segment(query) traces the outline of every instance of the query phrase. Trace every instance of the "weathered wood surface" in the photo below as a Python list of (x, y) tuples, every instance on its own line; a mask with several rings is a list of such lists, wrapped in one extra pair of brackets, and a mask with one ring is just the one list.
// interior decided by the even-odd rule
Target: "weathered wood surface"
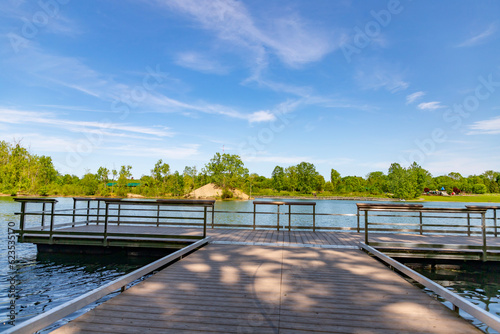
[(477, 329), (448, 309), (361, 251), (352, 249), (338, 249), (225, 245), (210, 244), (149, 278), (53, 332), (57, 333), (243, 333), (303, 333), (310, 332), (333, 333), (480, 333)]

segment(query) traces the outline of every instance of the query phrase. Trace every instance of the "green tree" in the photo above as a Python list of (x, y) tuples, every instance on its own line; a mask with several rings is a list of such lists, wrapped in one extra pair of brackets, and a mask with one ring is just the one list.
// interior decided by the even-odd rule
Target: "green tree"
[(318, 174), (315, 167), (312, 163), (305, 162), (301, 162), (301, 163), (297, 165), (298, 190), (302, 193), (310, 193), (314, 186), (315, 179)]
[(414, 198), (416, 185), (416, 179), (412, 177), (409, 171), (397, 163), (393, 163), (390, 167), (388, 173), (388, 181), (389, 189), (395, 198), (404, 199), (410, 199)]
[(285, 185), (285, 172), (283, 168), (284, 167), (276, 166), (273, 171), (272, 174), (272, 185), (275, 190), (279, 192), (284, 189)]
[(210, 179), (214, 183), (221, 187), (226, 188), (226, 187), (235, 188), (243, 184), (245, 177), (248, 173), (248, 169), (245, 168), (241, 158), (237, 155), (232, 155), (225, 153), (221, 155), (218, 151), (206, 166), (205, 164), (203, 171)]
[(375, 171), (377, 172), (372, 172), (367, 175), (366, 180), (366, 184), (370, 193), (373, 194), (380, 194), (388, 191), (387, 181), (387, 177), (384, 173), (380, 171)]
[(330, 180), (333, 190), (335, 190), (339, 184), (341, 180), (341, 176), (339, 172), (332, 168), (331, 170), (330, 179)]

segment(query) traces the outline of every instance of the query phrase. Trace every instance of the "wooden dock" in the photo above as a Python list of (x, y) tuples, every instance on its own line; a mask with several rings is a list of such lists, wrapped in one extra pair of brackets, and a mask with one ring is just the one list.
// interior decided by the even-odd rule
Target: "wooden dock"
[(261, 246), (225, 244), (220, 239), (218, 244), (210, 244), (186, 257), (53, 332), (58, 333), (271, 333), (406, 333), (481, 333), (477, 329), (450, 310), (360, 250), (343, 248), (333, 249), (314, 247)]

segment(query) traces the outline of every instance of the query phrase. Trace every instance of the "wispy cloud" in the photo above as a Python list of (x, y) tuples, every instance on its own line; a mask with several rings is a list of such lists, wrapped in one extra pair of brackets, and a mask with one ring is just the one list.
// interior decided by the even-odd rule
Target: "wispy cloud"
[(163, 146), (152, 147), (150, 146), (126, 145), (111, 147), (108, 150), (114, 153), (112, 154), (139, 157), (156, 157), (160, 156), (164, 159), (169, 160), (183, 160), (191, 158), (199, 154), (199, 144), (184, 144), (182, 145), (168, 148)]
[(113, 131), (120, 131), (130, 133), (162, 137), (170, 137), (174, 134), (166, 127), (160, 126), (146, 127), (116, 123), (111, 123), (107, 121), (98, 122), (94, 121), (77, 121), (58, 118), (55, 114), (46, 112), (30, 111), (25, 111), (1, 108), (0, 109), (0, 122), (14, 124), (24, 124), (29, 123), (49, 125), (73, 132), (82, 132), (95, 131), (97, 130), (106, 132)]
[(418, 92), (413, 93), (406, 96), (406, 104), (410, 104), (414, 102), (422, 97), (426, 95), (426, 93), (422, 91), (418, 91)]
[(472, 131), (468, 132), (467, 134), (471, 135), (476, 134), (488, 134), (492, 135), (496, 134), (500, 134), (500, 116), (487, 120), (478, 121), (470, 125), (469, 127)]
[(358, 70), (355, 77), (359, 85), (364, 89), (377, 90), (383, 88), (393, 93), (403, 90), (407, 89), (409, 87), (409, 83), (403, 80), (403, 77), (401, 73), (397, 71), (379, 66), (372, 68), (368, 68), (368, 66), (364, 66)]
[(188, 68), (193, 70), (202, 72), (207, 73), (219, 74), (220, 75), (229, 73), (229, 68), (220, 64), (216, 61), (208, 58), (204, 55), (200, 53), (196, 52), (184, 52), (178, 54), (176, 58), (175, 63), (180, 66)]
[(270, 51), (289, 66), (297, 66), (320, 60), (338, 46), (329, 38), (329, 34), (315, 27), (307, 22), (297, 14), (273, 18), (271, 26), (258, 27), (250, 13), (242, 2), (231, 0), (214, 0), (206, 1), (184, 0), (163, 1), (157, 0), (156, 3), (178, 12), (188, 15), (196, 21), (205, 29), (214, 32), (219, 39), (228, 42), (233, 45), (251, 52), (256, 64), (266, 64), (266, 54)]
[(470, 47), (483, 43), (491, 36), (497, 31), (497, 27), (496, 23), (491, 23), (487, 29), (472, 37), (462, 42), (455, 47)]
[(430, 102), (425, 102), (421, 103), (416, 107), (422, 110), (433, 110), (445, 108), (447, 107), (443, 105), (442, 106), (441, 102), (437, 101), (434, 101)]

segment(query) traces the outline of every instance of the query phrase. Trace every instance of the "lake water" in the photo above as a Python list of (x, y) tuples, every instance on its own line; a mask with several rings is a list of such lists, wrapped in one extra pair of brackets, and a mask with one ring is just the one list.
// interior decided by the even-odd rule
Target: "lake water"
[[(37, 254), (36, 248), (33, 244), (15, 243), (16, 262), (10, 269), (7, 256), (1, 256), (0, 261), (0, 331), (9, 327), (9, 307), (11, 302), (15, 302), (17, 312), (15, 322), (18, 324), (41, 313), (57, 306), (154, 260), (153, 258), (126, 258), (114, 255), (105, 256)], [(421, 269), (423, 274), (430, 277), (500, 317), (500, 270), (494, 271), (483, 268), (465, 267), (450, 269), (446, 272)], [(332, 215), (316, 217), (316, 226), (330, 226), (355, 228), (357, 224), (356, 211), (356, 201), (324, 200), (317, 200), (316, 213), (339, 214), (350, 214), (346, 216)], [(14, 222), (18, 227), (18, 217), (13, 213), (20, 210), (20, 204), (15, 202), (10, 198), (0, 197), (0, 253), (8, 254), (9, 241), (8, 222)], [(216, 213), (216, 222), (231, 224), (253, 224), (253, 214)], [(253, 211), (252, 201), (228, 201), (216, 203), (215, 211)], [(308, 215), (298, 215), (292, 217), (292, 225), (311, 225), (313, 219)], [(258, 218), (258, 224), (276, 225), (276, 215), (260, 214)], [(468, 203), (445, 203), (431, 202), (424, 205), (430, 207), (463, 207)], [(73, 202), (72, 198), (59, 198), (56, 209), (72, 208)], [(297, 206), (292, 208), (292, 212), (312, 213), (310, 206)], [(267, 212), (276, 212), (276, 206), (259, 205), (256, 211)], [(281, 216), (281, 226), (288, 224), (288, 216)], [(288, 207), (281, 206), (280, 212), (288, 212)], [(35, 224), (35, 220), (27, 220), (27, 226)], [(483, 326), (483, 330), (488, 333), (496, 333)], [(83, 314), (91, 305), (74, 315)], [(11, 278), (15, 278), (15, 285), (11, 285)], [(61, 320), (56, 326), (66, 322)], [(481, 324), (475, 324), (481, 328)], [(110, 299), (113, 295), (105, 298)]]

